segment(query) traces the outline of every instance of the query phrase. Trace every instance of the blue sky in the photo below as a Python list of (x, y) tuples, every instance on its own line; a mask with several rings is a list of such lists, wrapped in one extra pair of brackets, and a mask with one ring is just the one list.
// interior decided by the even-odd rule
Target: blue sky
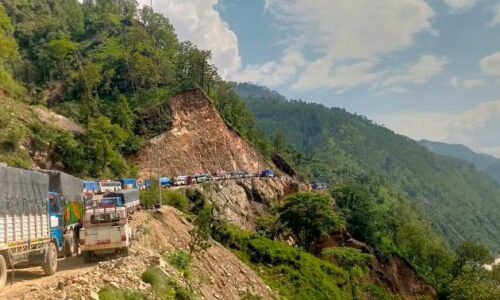
[(190, 40), (202, 48), (212, 50), (215, 63), (223, 77), (229, 80), (254, 82), (276, 90), (289, 98), (296, 98), (345, 108), (349, 111), (365, 115), (399, 133), (418, 139), (424, 138), (468, 145), (475, 150), (500, 156), (500, 0), (241, 0), (155, 0), (154, 8), (168, 17), (175, 27), (180, 39)]

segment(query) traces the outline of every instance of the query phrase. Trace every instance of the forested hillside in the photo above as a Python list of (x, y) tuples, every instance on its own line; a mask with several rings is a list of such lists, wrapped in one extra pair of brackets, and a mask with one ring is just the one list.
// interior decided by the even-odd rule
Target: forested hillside
[[(33, 166), (29, 156), (31, 143), (43, 133), (43, 143), (37, 143), (37, 152), (43, 152), (67, 171), (85, 177), (116, 177), (136, 174), (136, 168), (128, 163), (126, 157), (141, 148), (145, 139), (157, 135), (170, 127), (170, 113), (165, 103), (178, 92), (200, 87), (210, 96), (219, 112), (232, 127), (256, 145), (264, 152), (268, 151), (269, 145), (255, 127), (253, 116), (226, 83), (220, 79), (215, 68), (211, 63), (211, 52), (197, 49), (191, 42), (179, 42), (172, 26), (166, 18), (147, 7), (139, 9), (135, 1), (85, 1), (81, 4), (74, 0), (55, 0), (26, 1), (0, 0), (0, 85), (5, 97), (31, 105), (45, 106), (81, 124), (85, 130), (83, 134), (76, 136), (63, 132), (37, 128), (28, 120), (24, 120), (23, 129), (7, 124), (8, 132), (3, 133), (8, 139), (0, 151), (5, 158), (15, 155), (19, 158), (10, 162), (15, 166)], [(6, 108), (0, 108), (0, 114), (10, 114)]]
[(473, 151), (464, 145), (456, 144), (449, 144), (440, 142), (436, 142), (425, 140), (419, 142), (431, 151), (441, 155), (452, 157), (465, 161), (471, 162), (475, 165), (477, 169), (483, 171), (489, 175), (498, 182), (500, 183), (500, 159), (490, 155), (481, 153), (477, 153)]
[(455, 247), (462, 241), (469, 239), (489, 245), (495, 251), (500, 251), (500, 241), (498, 237), (500, 230), (500, 185), (468, 163), (434, 154), (416, 142), (376, 124), (364, 117), (352, 114), (340, 108), (328, 108), (322, 105), (297, 101), (288, 101), (277, 99), (263, 99), (248, 97), (246, 102), (257, 118), (259, 127), (275, 139), (283, 136), (296, 150), (304, 152), (306, 156), (295, 153), (291, 155), (297, 164), (314, 178), (331, 183), (361, 174), (380, 174), (393, 186), (398, 188), (425, 210), (435, 225), (444, 235), (450, 244)]

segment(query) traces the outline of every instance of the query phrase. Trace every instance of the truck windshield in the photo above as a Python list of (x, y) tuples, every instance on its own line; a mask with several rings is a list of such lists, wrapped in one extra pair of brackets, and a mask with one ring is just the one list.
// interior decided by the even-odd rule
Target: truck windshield
[(54, 213), (58, 213), (60, 212), (59, 208), (57, 196), (56, 198), (55, 195), (51, 194), (49, 194), (49, 199), (50, 211)]
[(90, 220), (92, 224), (101, 224), (106, 223), (117, 222), (120, 220), (120, 216), (119, 213), (115, 212), (108, 212), (110, 213), (95, 214), (91, 216)]

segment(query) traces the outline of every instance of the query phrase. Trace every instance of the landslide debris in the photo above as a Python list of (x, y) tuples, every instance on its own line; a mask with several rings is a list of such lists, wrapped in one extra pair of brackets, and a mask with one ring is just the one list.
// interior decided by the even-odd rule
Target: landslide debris
[[(131, 223), (134, 235), (130, 256), (100, 262), (89, 268), (84, 269), (80, 272), (73, 272), (69, 275), (59, 271), (52, 277), (42, 277), (51, 279), (43, 282), (36, 280), (17, 282), (12, 286), (8, 286), (0, 292), (0, 298), (11, 299), (98, 299), (100, 289), (105, 287), (120, 290), (130, 290), (139, 293), (146, 299), (156, 299), (154, 288), (141, 280), (142, 273), (150, 266), (155, 266), (173, 281), (179, 285), (193, 290), (194, 295), (204, 299), (236, 299), (253, 296), (262, 299), (273, 299), (274, 294), (268, 286), (259, 278), (257, 274), (227, 249), (215, 242), (205, 252), (193, 254), (190, 275), (187, 276), (167, 263), (163, 257), (167, 253), (181, 250), (188, 251), (190, 239), (189, 231), (193, 227), (183, 216), (181, 212), (171, 207), (164, 207), (154, 214), (150, 211), (142, 211), (134, 214)], [(73, 268), (82, 268), (86, 266), (80, 258), (80, 265)]]
[(145, 178), (156, 175), (159, 167), (162, 174), (171, 176), (191, 174), (198, 172), (243, 171), (255, 171), (264, 169), (270, 166), (246, 139), (242, 138), (235, 130), (228, 126), (216, 110), (211, 101), (200, 89), (180, 93), (169, 102), (171, 116), (170, 120), (164, 122), (171, 122), (171, 129), (149, 140), (143, 148), (131, 159), (138, 165), (140, 175)]

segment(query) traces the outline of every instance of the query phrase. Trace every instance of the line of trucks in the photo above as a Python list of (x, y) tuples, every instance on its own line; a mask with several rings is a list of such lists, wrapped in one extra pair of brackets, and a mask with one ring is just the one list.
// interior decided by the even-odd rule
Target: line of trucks
[[(131, 237), (131, 230), (128, 223), (129, 217), (140, 204), (138, 189), (131, 189), (106, 192), (97, 201), (92, 192), (86, 191), (82, 180), (59, 171), (43, 170), (29, 170), (0, 166), (0, 288), (6, 284), (8, 269), (12, 269), (12, 277), (15, 273), (14, 269), (20, 267), (41, 266), (47, 276), (56, 273), (58, 258), (71, 256), (76, 253), (78, 244), (85, 262), (91, 262), (96, 256), (119, 253), (128, 256)], [(79, 231), (79, 242), (75, 244), (75, 235)]]
[[(232, 179), (246, 178), (253, 177), (275, 177), (274, 170), (268, 169), (260, 172), (247, 172), (243, 171), (227, 172), (218, 172), (213, 174), (203, 173), (196, 174), (192, 175), (185, 175), (177, 176), (172, 178), (168, 177), (160, 177), (159, 181), (162, 187), (177, 186), (181, 186), (188, 185), (210, 181), (214, 181)], [(150, 187), (152, 184), (152, 180), (144, 180), (144, 188)]]

